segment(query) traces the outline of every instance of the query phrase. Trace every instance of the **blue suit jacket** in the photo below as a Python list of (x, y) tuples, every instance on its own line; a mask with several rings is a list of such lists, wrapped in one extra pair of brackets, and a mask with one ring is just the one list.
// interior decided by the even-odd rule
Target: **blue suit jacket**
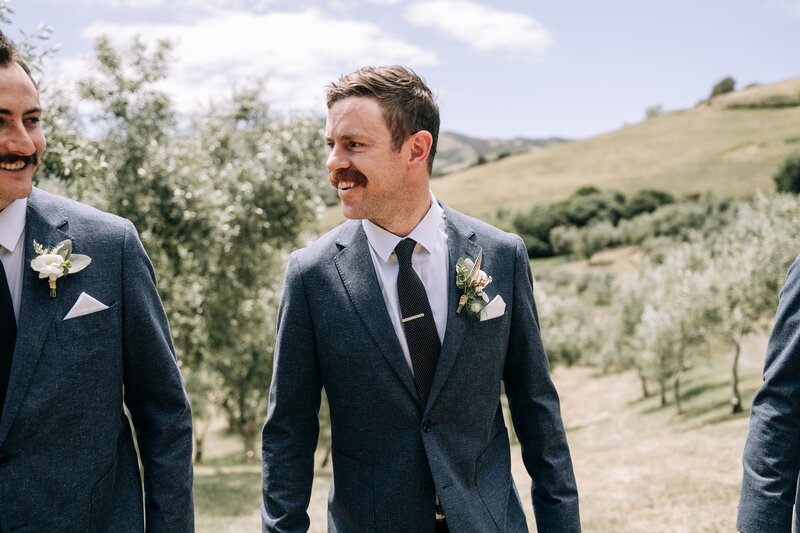
[[(800, 505), (797, 488), (800, 469), (800, 257), (791, 266), (781, 294), (774, 326), (768, 345), (762, 386), (754, 399), (751, 411), (750, 426), (743, 458), (743, 479), (737, 524), (739, 530), (746, 533), (790, 533), (792, 529), (793, 506)], [(800, 532), (800, 522), (795, 511), (795, 529)]]
[[(414, 382), (387, 312), (361, 223), (351, 220), (290, 257), (279, 315), (274, 371), (267, 419), (263, 433), (263, 531), (304, 532), (310, 523), (306, 512), (313, 478), (321, 387), (325, 387), (331, 414), (333, 475), (329, 497), (328, 529), (337, 532), (395, 531), (432, 532), (434, 528), (434, 492), (438, 492), (452, 532), (527, 531), (525, 516), (510, 473), (510, 447), (500, 402), (501, 384), (505, 386), (525, 465), (533, 478), (532, 495), (539, 532), (579, 532), (578, 496), (557, 397), (539, 334), (528, 259), (522, 240), (445, 207), (449, 252), (448, 318), (443, 346), (426, 409), (419, 408)], [(508, 305), (504, 316), (483, 322), (455, 312), (460, 294), (455, 284), (455, 264), (459, 257), (475, 258), (483, 248), (483, 269), (495, 280), (486, 288), (490, 298), (499, 293)]]
[[(152, 268), (131, 222), (35, 188), (29, 198), (25, 234), (25, 264), (18, 330), (8, 390), (0, 428), (0, 530), (19, 532), (138, 532), (147, 531), (193, 532), (191, 437), (191, 413), (179, 373), (164, 312), (157, 292)], [(89, 267), (58, 280), (56, 298), (50, 298), (47, 280), (42, 280), (27, 264), (36, 255), (31, 245), (34, 239), (48, 247), (70, 238), (75, 252), (92, 257)], [(83, 291), (110, 307), (105, 310), (66, 321), (62, 320)], [(123, 400), (130, 412), (143, 467), (144, 497), (131, 426), (123, 408)]]

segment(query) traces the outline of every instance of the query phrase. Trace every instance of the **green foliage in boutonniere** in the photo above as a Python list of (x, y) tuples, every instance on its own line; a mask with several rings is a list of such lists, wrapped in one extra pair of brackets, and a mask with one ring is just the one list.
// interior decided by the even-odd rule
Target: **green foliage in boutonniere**
[(478, 316), (489, 301), (484, 291), (485, 286), (492, 282), (492, 278), (480, 269), (482, 261), (482, 249), (474, 262), (468, 258), (459, 258), (456, 265), (456, 286), (464, 292), (459, 300), (459, 304), (456, 312), (460, 313), (465, 306), (469, 315), (474, 317)]
[(56, 294), (56, 280), (60, 277), (65, 276), (70, 273), (76, 273), (90, 264), (91, 258), (85, 255), (77, 254), (72, 254), (72, 244), (71, 240), (65, 240), (50, 249), (46, 248), (34, 240), (33, 247), (37, 255), (30, 263), (32, 269), (39, 273), (39, 279), (49, 278), (50, 298), (55, 298)]

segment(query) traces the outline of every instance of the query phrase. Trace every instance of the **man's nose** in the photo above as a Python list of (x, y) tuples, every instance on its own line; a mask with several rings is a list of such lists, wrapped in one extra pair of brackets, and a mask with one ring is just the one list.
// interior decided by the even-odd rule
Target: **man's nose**
[(341, 149), (335, 146), (330, 150), (326, 165), (329, 172), (333, 172), (339, 169), (348, 168), (350, 165), (350, 161), (346, 156)]
[(3, 148), (6, 153), (27, 156), (34, 154), (36, 150), (34, 143), (29, 133), (22, 122), (18, 124), (14, 124), (7, 128), (4, 133), (2, 142)]

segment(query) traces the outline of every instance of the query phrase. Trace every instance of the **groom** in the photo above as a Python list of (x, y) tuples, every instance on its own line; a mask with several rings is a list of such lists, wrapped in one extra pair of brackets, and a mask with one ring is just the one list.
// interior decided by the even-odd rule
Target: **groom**
[(557, 398), (539, 332), (528, 259), (521, 239), (443, 206), (431, 195), (429, 181), (439, 128), (439, 112), (431, 91), (413, 71), (397, 67), (361, 68), (328, 86), (326, 136), (330, 151), (327, 166), (349, 220), (290, 258), (280, 310), (268, 414), (263, 433), (263, 532), (307, 531), (321, 392), (326, 391), (331, 417), (333, 475), (328, 504), (328, 529), (335, 532), (398, 531), (510, 532), (527, 531), (525, 515), (510, 472), (510, 446), (499, 395), (504, 386), (526, 467), (532, 478), (533, 507), (539, 532), (580, 531), (577, 491)]
[(176, 361), (165, 314), (157, 293), (152, 267), (130, 222), (32, 187), (32, 178), (45, 149), (38, 92), (23, 61), (7, 38), (0, 32), (0, 532), (193, 532), (191, 414)]

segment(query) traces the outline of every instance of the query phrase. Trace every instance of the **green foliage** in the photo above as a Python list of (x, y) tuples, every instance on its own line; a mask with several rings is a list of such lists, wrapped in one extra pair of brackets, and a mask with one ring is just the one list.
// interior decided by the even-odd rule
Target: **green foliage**
[(515, 232), (522, 237), (528, 251), (528, 255), (533, 258), (538, 257), (548, 257), (553, 255), (550, 239), (550, 232), (552, 228), (568, 223), (562, 204), (540, 204), (531, 208), (529, 212), (517, 214), (513, 219), (512, 224)]
[(591, 223), (601, 221), (607, 221), (615, 224), (622, 216), (624, 211), (625, 197), (621, 193), (613, 191), (599, 191), (587, 192), (588, 188), (578, 190), (567, 202), (564, 208), (564, 213), (569, 223), (577, 227), (583, 227)]
[[(555, 227), (551, 232), (549, 238), (553, 251), (558, 254), (570, 254), (583, 258), (588, 258), (598, 251), (624, 245), (642, 244), (652, 238), (669, 237), (679, 240), (689, 240), (695, 233), (712, 234), (730, 221), (732, 215), (730, 211), (731, 199), (710, 193), (688, 198), (678, 203), (665, 203), (653, 211), (641, 213), (629, 219), (620, 220), (616, 226), (608, 221), (594, 222), (586, 227), (568, 226)], [(648, 202), (665, 201), (672, 198), (665, 193), (649, 191), (645, 193)], [(628, 212), (635, 212), (634, 208)]]
[[(212, 413), (212, 404), (225, 411), (233, 429), (244, 438), (246, 458), (253, 461), (271, 377), (275, 318), (286, 252), (297, 245), (303, 230), (317, 217), (322, 205), (318, 193), (324, 174), (325, 147), (319, 119), (279, 116), (265, 103), (263, 84), (258, 83), (227, 98), (220, 98), (210, 110), (200, 110), (189, 119), (178, 116), (170, 98), (159, 89), (168, 74), (171, 46), (166, 41), (149, 48), (136, 38), (128, 49), (116, 49), (106, 37), (95, 43), (95, 68), (79, 85), (80, 95), (95, 111), (89, 118), (91, 137), (68, 99), (54, 92), (47, 131), (49, 146), (42, 170), (44, 178), (60, 180), (78, 197), (133, 221), (156, 269), (161, 294), (198, 417)], [(204, 434), (194, 435), (199, 448)]]
[(663, 106), (661, 104), (658, 104), (647, 107), (645, 111), (645, 116), (647, 120), (649, 120), (659, 116), (663, 114), (664, 112)]
[(796, 194), (800, 194), (800, 154), (794, 154), (786, 159), (781, 167), (773, 177), (778, 192), (788, 192)]
[(536, 300), (540, 318), (543, 343), (552, 364), (564, 364), (569, 366), (586, 360), (596, 348), (599, 337), (598, 333), (592, 326), (592, 307), (577, 295), (568, 293), (552, 294), (540, 286), (536, 291)]
[[(679, 400), (680, 374), (698, 358), (704, 358), (714, 343), (729, 346), (737, 355), (743, 336), (766, 326), (773, 313), (786, 270), (800, 248), (800, 240), (795, 229), (800, 223), (800, 201), (796, 196), (780, 195), (769, 197), (761, 194), (750, 200), (739, 201), (726, 209), (724, 218), (708, 224), (709, 231), (692, 231), (681, 242), (659, 241), (655, 254), (645, 259), (636, 277), (620, 278), (611, 284), (612, 297), (608, 306), (595, 299), (594, 306), (603, 310), (589, 328), (600, 328), (604, 333), (603, 344), (598, 351), (589, 351), (579, 359), (583, 362), (596, 362), (608, 369), (636, 369), (640, 375), (659, 384), (664, 398), (671, 383)], [(584, 297), (584, 305), (592, 305), (591, 295)], [(671, 209), (681, 204), (661, 208)]]
[(643, 213), (652, 212), (664, 205), (675, 202), (674, 196), (668, 192), (664, 191), (649, 189), (637, 191), (626, 200), (622, 219), (629, 219)]
[(714, 85), (711, 92), (710, 99), (720, 95), (732, 92), (735, 90), (735, 80), (731, 77), (726, 77)]

